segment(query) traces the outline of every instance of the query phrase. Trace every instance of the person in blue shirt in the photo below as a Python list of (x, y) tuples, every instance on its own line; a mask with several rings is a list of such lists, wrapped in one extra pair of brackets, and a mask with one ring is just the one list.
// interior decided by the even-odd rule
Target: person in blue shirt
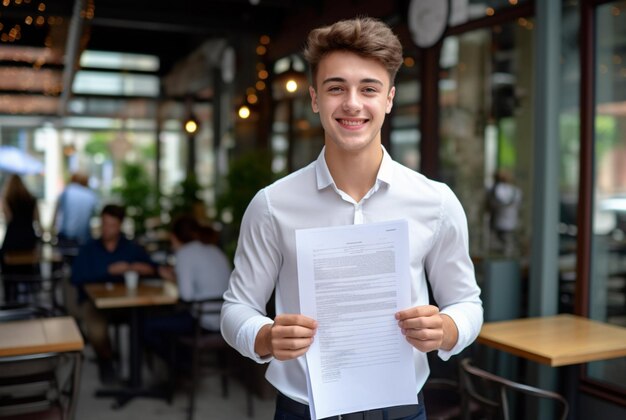
[(77, 172), (72, 175), (69, 183), (59, 197), (55, 210), (53, 220), (60, 248), (75, 248), (86, 243), (92, 238), (90, 224), (91, 218), (95, 215), (99, 200), (96, 193), (88, 187), (88, 177), (84, 174)]
[(86, 283), (124, 282), (124, 273), (128, 271), (136, 271), (141, 277), (155, 274), (155, 265), (142, 247), (124, 236), (121, 229), (125, 214), (125, 208), (110, 203), (101, 210), (101, 238), (93, 239), (81, 247), (72, 267), (72, 283), (78, 290), (79, 310), (83, 319), (87, 337), (97, 355), (101, 381), (105, 383), (109, 383), (115, 381), (115, 372), (113, 366), (113, 354), (108, 331), (108, 322), (106, 316), (87, 298), (83, 288)]

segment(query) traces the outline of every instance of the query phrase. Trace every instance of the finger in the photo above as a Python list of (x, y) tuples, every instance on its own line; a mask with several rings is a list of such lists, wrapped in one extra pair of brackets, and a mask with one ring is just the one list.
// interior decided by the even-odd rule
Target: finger
[(315, 329), (294, 325), (283, 326), (274, 324), (271, 331), (272, 338), (303, 338), (312, 337), (316, 333)]
[(411, 318), (399, 321), (398, 320), (398, 324), (401, 328), (408, 329), (414, 328), (419, 329), (441, 329), (443, 325), (443, 320), (439, 314), (434, 315), (415, 318)]
[(273, 354), (276, 359), (281, 360), (288, 360), (299, 357), (307, 352), (314, 339), (313, 338), (287, 339), (273, 339), (272, 342)]
[(435, 340), (419, 340), (407, 337), (407, 341), (414, 347), (418, 350), (424, 352), (428, 352), (439, 349), (440, 343)]
[(303, 348), (298, 350), (283, 350), (279, 349), (274, 351), (274, 358), (282, 361), (294, 359), (301, 356), (305, 354), (308, 349), (308, 346), (307, 348)]
[(275, 317), (274, 323), (278, 325), (298, 325), (306, 328), (313, 329), (317, 328), (317, 322), (313, 319), (309, 317), (303, 315), (297, 314), (280, 314)]
[(431, 316), (439, 312), (439, 310), (436, 306), (430, 305), (424, 305), (422, 306), (417, 306), (400, 311), (395, 314), (396, 319), (400, 321), (406, 319), (424, 317)]
[(272, 344), (274, 349), (280, 351), (298, 351), (304, 349), (308, 349), (313, 341), (312, 337), (308, 338), (290, 338), (286, 339), (282, 338), (276, 339), (272, 339)]
[(425, 329), (402, 329), (402, 333), (409, 339), (421, 341), (439, 341), (439, 342), (443, 340), (443, 329)]

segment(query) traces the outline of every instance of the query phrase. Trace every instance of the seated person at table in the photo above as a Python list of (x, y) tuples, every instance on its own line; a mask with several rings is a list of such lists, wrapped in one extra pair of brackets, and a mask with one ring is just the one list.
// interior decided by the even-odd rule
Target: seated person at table
[[(190, 215), (181, 215), (173, 221), (170, 239), (175, 255), (175, 267), (163, 266), (159, 268), (159, 275), (167, 281), (177, 282), (180, 299), (184, 301), (193, 301), (211, 298), (220, 298), (227, 288), (231, 270), (231, 266), (227, 257), (217, 245), (218, 233), (210, 227), (200, 225), (195, 218)], [(186, 310), (162, 316), (147, 318), (144, 325), (144, 336), (146, 347), (151, 349), (165, 359), (169, 358), (169, 349), (168, 336), (175, 334), (186, 334), (192, 332), (194, 322), (191, 314)], [(219, 331), (219, 313), (204, 315), (201, 321), (204, 328), (215, 331)]]
[(122, 233), (121, 228), (125, 215), (125, 209), (119, 205), (108, 204), (101, 210), (101, 238), (91, 240), (81, 247), (72, 267), (72, 284), (78, 288), (78, 302), (87, 337), (97, 356), (101, 382), (108, 383), (115, 381), (115, 372), (113, 366), (113, 354), (108, 331), (108, 323), (105, 314), (98, 310), (86, 296), (83, 285), (90, 283), (124, 282), (124, 273), (128, 271), (135, 271), (141, 276), (155, 275), (155, 268), (150, 258), (142, 247), (125, 237)]

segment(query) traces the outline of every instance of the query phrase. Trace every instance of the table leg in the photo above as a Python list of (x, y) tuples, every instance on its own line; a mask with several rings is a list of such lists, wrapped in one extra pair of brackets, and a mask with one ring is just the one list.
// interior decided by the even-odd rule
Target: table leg
[(112, 408), (121, 408), (132, 399), (136, 397), (148, 397), (165, 399), (169, 399), (169, 393), (167, 389), (151, 388), (144, 389), (142, 385), (142, 344), (141, 340), (142, 318), (141, 310), (137, 307), (130, 308), (130, 336), (129, 340), (130, 344), (129, 359), (129, 388), (101, 390), (96, 392), (96, 397), (114, 397), (115, 401)]

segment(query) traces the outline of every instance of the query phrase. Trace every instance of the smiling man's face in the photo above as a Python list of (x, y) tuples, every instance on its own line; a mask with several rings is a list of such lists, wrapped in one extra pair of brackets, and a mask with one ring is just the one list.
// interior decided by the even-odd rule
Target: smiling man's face
[(380, 132), (386, 114), (391, 111), (396, 87), (390, 87), (390, 77), (384, 66), (376, 60), (364, 58), (352, 52), (336, 51), (327, 55), (320, 61), (317, 71), (315, 83), (316, 88), (310, 87), (313, 111), (320, 114), (321, 123), (325, 131), (325, 144), (328, 150), (351, 153), (372, 149), (380, 150), (381, 136)]

